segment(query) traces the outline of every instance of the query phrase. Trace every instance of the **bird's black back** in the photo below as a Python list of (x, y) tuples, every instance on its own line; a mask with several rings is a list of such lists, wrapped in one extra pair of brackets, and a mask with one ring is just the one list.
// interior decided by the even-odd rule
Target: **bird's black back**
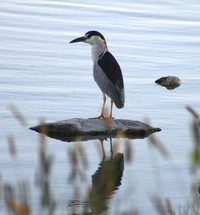
[(101, 56), (100, 57), (98, 61), (98, 65), (102, 68), (103, 71), (106, 75), (109, 80), (120, 90), (124, 89), (124, 85), (123, 80), (121, 69), (118, 63), (114, 57), (111, 53), (107, 51)]

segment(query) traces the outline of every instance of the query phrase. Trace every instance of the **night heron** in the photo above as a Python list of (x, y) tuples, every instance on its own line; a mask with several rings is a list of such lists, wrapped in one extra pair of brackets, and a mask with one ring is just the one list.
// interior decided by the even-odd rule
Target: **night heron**
[[(93, 63), (93, 75), (94, 79), (101, 90), (103, 94), (103, 104), (100, 116), (99, 116), (95, 118), (112, 119), (113, 117), (112, 118), (113, 101), (117, 108), (123, 108), (125, 100), (124, 85), (122, 73), (120, 67), (118, 63), (112, 54), (108, 51), (108, 47), (107, 46), (106, 41), (103, 35), (97, 31), (88, 31), (84, 36), (74, 39), (69, 43), (84, 42), (90, 44), (92, 47), (91, 51)], [(105, 116), (104, 113), (105, 106), (106, 100), (106, 96), (110, 97), (111, 101), (111, 107), (109, 116)]]

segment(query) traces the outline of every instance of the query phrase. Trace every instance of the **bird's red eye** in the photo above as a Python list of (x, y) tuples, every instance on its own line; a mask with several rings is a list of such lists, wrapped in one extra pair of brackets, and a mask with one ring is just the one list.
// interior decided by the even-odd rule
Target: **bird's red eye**
[(91, 38), (91, 35), (89, 34), (87, 34), (87, 39)]

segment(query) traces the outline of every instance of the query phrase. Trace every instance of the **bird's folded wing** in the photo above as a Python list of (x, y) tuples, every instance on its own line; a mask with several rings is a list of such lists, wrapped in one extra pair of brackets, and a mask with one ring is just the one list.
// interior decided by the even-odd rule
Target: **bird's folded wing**
[(118, 90), (119, 91), (120, 91), (125, 88), (124, 87), (123, 79), (121, 69), (118, 63), (114, 57), (110, 52), (106, 52), (99, 58), (98, 63), (98, 64), (102, 69), (103, 71), (106, 75), (109, 80), (115, 85)]

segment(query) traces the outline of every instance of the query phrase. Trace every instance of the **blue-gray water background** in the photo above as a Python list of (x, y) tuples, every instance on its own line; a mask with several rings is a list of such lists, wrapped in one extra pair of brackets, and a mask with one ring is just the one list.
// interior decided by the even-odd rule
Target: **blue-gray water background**
[[(161, 127), (163, 131), (157, 134), (163, 141), (170, 152), (171, 157), (170, 161), (165, 161), (156, 150), (149, 146), (146, 139), (133, 141), (134, 158), (131, 163), (126, 163), (121, 185), (110, 201), (110, 214), (121, 200), (119, 212), (138, 207), (141, 214), (154, 214), (155, 212), (149, 197), (155, 194), (170, 198), (177, 210), (190, 199), (190, 181), (189, 164), (192, 145), (192, 140), (189, 127), (191, 118), (190, 114), (186, 111), (185, 106), (190, 105), (200, 112), (200, 62), (199, 58), (200, 50), (200, 3), (196, 0), (155, 0), (95, 1), (84, 2), (79, 0), (74, 1), (42, 0), (1, 0), (0, 5), (0, 145), (0, 170), (2, 180), (14, 183), (21, 179), (27, 179), (33, 184), (38, 161), (38, 134), (22, 127), (9, 110), (7, 105), (15, 104), (26, 117), (31, 127), (37, 124), (42, 117), (47, 121), (54, 121), (77, 117), (88, 118), (99, 114), (102, 103), (102, 95), (92, 78), (92, 63), (89, 46), (85, 44), (68, 44), (71, 40), (82, 35), (89, 30), (99, 30), (106, 38), (108, 47), (120, 64), (124, 75), (126, 95), (125, 109), (114, 109), (115, 118), (120, 118), (144, 121), (148, 119), (154, 127)], [(48, 138), (49, 150), (55, 154), (55, 162), (52, 179), (54, 193), (62, 208), (71, 200), (72, 188), (66, 183), (66, 179), (71, 170), (66, 152), (75, 143), (68, 143)], [(97, 149), (98, 141), (89, 141), (83, 144), (89, 160), (89, 166), (85, 176), (91, 181), (91, 176), (96, 170), (101, 159)], [(177, 89), (170, 91), (155, 84), (154, 80), (166, 75), (176, 75), (182, 80), (182, 85)], [(18, 151), (18, 158), (16, 162), (11, 159), (8, 151), (7, 138), (8, 133), (14, 135)], [(33, 191), (31, 200), (33, 204), (37, 204), (37, 192)], [(0, 213), (4, 213), (5, 207), (3, 199), (0, 199)], [(104, 144), (109, 152), (109, 145)], [(127, 200), (123, 201), (128, 194)]]

